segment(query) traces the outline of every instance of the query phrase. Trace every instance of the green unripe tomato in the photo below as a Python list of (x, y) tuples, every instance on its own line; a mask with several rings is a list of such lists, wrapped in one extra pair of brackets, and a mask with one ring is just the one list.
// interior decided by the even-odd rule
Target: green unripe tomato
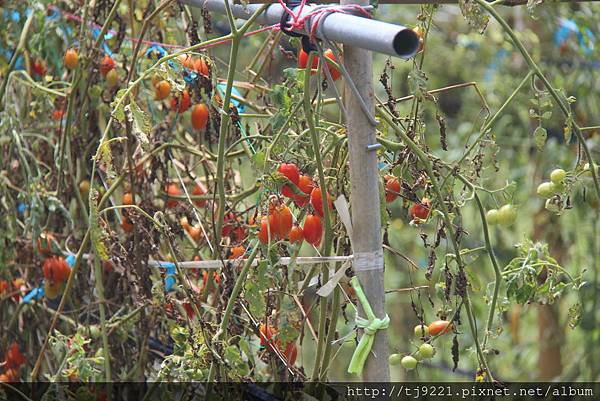
[(554, 196), (556, 191), (555, 188), (555, 184), (552, 182), (543, 182), (538, 186), (537, 190), (537, 194), (541, 197), (547, 199), (548, 199)]
[(411, 370), (415, 369), (418, 363), (417, 359), (412, 356), (408, 355), (409, 356), (406, 356), (401, 359), (401, 366), (407, 370)]
[(419, 325), (415, 326), (414, 331), (415, 336), (419, 338), (421, 338), (426, 336), (430, 333), (429, 332), (428, 326), (423, 324), (424, 325)]
[(391, 354), (388, 359), (389, 364), (392, 366), (396, 366), (400, 364), (402, 360), (402, 356), (399, 354)]
[(550, 176), (550, 180), (555, 184), (562, 183), (564, 179), (565, 179), (567, 174), (565, 170), (561, 169), (556, 169), (551, 172)]
[(423, 358), (428, 359), (433, 357), (435, 353), (435, 349), (431, 344), (425, 343), (420, 346), (418, 352)]
[(487, 211), (486, 216), (487, 223), (490, 225), (495, 225), (498, 223), (498, 219), (499, 213), (497, 209), (491, 209)]
[(517, 217), (517, 211), (515, 207), (511, 204), (507, 204), (503, 206), (498, 210), (498, 223), (503, 226), (508, 226), (512, 225), (515, 221)]

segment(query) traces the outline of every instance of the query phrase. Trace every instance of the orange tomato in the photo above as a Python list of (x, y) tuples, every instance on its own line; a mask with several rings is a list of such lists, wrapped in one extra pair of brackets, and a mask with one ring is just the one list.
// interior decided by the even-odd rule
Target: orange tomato
[(273, 233), (269, 233), (269, 225), (268, 218), (264, 217), (261, 219), (261, 223), (260, 228), (258, 232), (258, 237), (260, 242), (266, 245), (269, 241), (269, 234), (272, 238), (274, 235)]
[(231, 249), (231, 254), (229, 257), (229, 259), (234, 260), (243, 257), (246, 251), (246, 249), (242, 246), (236, 246)]
[(260, 338), (260, 342), (261, 346), (265, 347), (269, 344), (273, 344), (272, 342), (274, 338), (278, 333), (277, 329), (269, 325), (261, 324), (259, 328)]
[[(326, 64), (332, 78), (334, 82), (335, 81), (340, 78), (341, 74), (342, 75), (340, 70), (331, 62), (327, 60)], [(325, 58), (339, 64), (339, 62), (336, 58), (331, 49), (327, 49), (323, 54)]]
[(129, 192), (127, 192), (123, 194), (122, 204), (125, 205), (133, 205), (134, 203), (132, 194)]
[[(309, 54), (304, 51), (304, 49), (300, 48), (298, 55), (298, 68), (303, 69), (307, 67), (308, 62)], [(317, 54), (314, 54), (312, 61), (312, 64), (311, 69), (314, 70), (318, 68), (319, 58)], [(315, 75), (315, 71), (311, 71), (311, 75)]]
[(425, 220), (428, 218), (430, 211), (430, 207), (431, 201), (425, 197), (421, 199), (421, 203), (414, 203), (410, 210), (410, 215), (413, 219), (417, 218), (421, 220)]
[[(198, 196), (203, 195), (206, 193), (199, 185), (196, 185), (192, 191), (192, 195)], [(204, 199), (199, 199), (194, 202), (199, 208), (203, 208), (206, 204), (208, 202)]]
[(173, 111), (178, 111), (179, 113), (183, 113), (188, 110), (191, 105), (191, 101), (189, 93), (187, 90), (184, 90), (179, 97), (175, 97), (175, 96), (171, 98), (171, 107)]
[(209, 72), (208, 66), (207, 65), (203, 58), (199, 58), (194, 61), (193, 69), (198, 73), (205, 76), (208, 76)]
[(303, 230), (300, 226), (294, 225), (291, 230), (289, 234), (289, 239), (290, 243), (301, 243), (304, 239), (304, 235)]
[(67, 69), (71, 70), (76, 68), (78, 64), (78, 54), (76, 50), (74, 49), (69, 49), (65, 52), (64, 59), (64, 64)]
[(192, 113), (191, 117), (192, 125), (195, 130), (201, 130), (205, 129), (208, 123), (209, 113), (208, 107), (203, 103), (197, 104), (192, 108)]
[(449, 321), (443, 320), (438, 320), (429, 324), (428, 328), (429, 330), (429, 334), (433, 336), (435, 336), (439, 334), (445, 334), (451, 332), (452, 328)]
[(287, 345), (284, 352), (283, 353), (285, 358), (289, 365), (294, 365), (297, 358), (298, 353), (298, 349), (295, 342), (291, 342), (287, 344)]
[[(170, 196), (177, 196), (181, 195), (181, 191), (178, 185), (173, 183), (168, 185), (166, 191), (169, 197)], [(178, 200), (172, 199), (168, 199), (165, 204), (166, 208), (173, 208), (177, 206), (179, 202)]]
[(269, 218), (269, 223), (272, 236), (273, 235), (278, 239), (283, 239), (287, 238), (292, 228), (293, 224), (293, 217), (289, 208), (285, 205), (280, 205), (273, 208), (270, 213)]
[(170, 83), (166, 80), (160, 80), (155, 86), (155, 100), (164, 100), (170, 95), (171, 87)]
[(114, 61), (109, 55), (105, 55), (105, 56), (101, 62), (99, 68), (101, 75), (106, 77), (109, 71), (113, 70), (116, 66), (116, 65)]

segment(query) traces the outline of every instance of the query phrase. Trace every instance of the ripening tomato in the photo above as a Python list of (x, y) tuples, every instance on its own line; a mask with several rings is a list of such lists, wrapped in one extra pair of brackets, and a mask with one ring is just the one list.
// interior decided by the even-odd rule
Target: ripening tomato
[[(283, 163), (278, 167), (278, 172), (282, 174), (290, 181), (295, 185), (298, 186), (300, 177), (299, 170), (296, 164), (292, 163)], [(291, 188), (287, 185), (283, 185), (282, 190), (282, 195), (286, 196), (291, 198), (295, 196), (295, 194)]]
[(278, 334), (278, 330), (275, 328), (269, 325), (261, 324), (259, 328), (260, 338), (260, 342), (261, 346), (265, 347), (269, 344), (272, 344), (274, 337)]
[(125, 233), (129, 233), (133, 231), (133, 226), (134, 228), (132, 221), (128, 218), (124, 216), (123, 217), (121, 222), (121, 226), (123, 230)]
[(172, 96), (171, 101), (171, 107), (173, 111), (177, 111), (181, 114), (188, 110), (191, 105), (191, 101), (189, 93), (187, 90), (184, 90), (179, 97)]
[(10, 284), (5, 280), (0, 280), (0, 295), (9, 290)]
[[(305, 69), (308, 63), (309, 54), (304, 51), (304, 49), (300, 48), (298, 55), (298, 68), (303, 69)], [(314, 70), (318, 68), (318, 64), (319, 60), (318, 56), (315, 54), (313, 57), (312, 61), (312, 65), (311, 69)], [(315, 71), (311, 71), (311, 75), (315, 75)]]
[[(310, 202), (315, 211), (318, 216), (323, 217), (324, 215), (323, 205), (322, 192), (321, 188), (315, 187), (312, 191), (310, 197)], [(326, 192), (326, 196), (328, 203), (328, 207), (330, 211), (332, 207), (332, 200), (330, 195)]]
[(109, 70), (106, 75), (106, 80), (108, 87), (112, 87), (116, 86), (119, 82), (119, 74), (115, 67), (114, 69)]
[(52, 256), (45, 259), (43, 265), (43, 271), (45, 279), (53, 283), (61, 283), (67, 281), (71, 272), (70, 266), (63, 257)]
[(274, 233), (269, 233), (269, 223), (267, 218), (263, 217), (261, 220), (260, 228), (258, 232), (258, 237), (259, 241), (263, 244), (268, 244), (269, 240), (269, 236), (274, 237)]
[(385, 179), (386, 180), (385, 185), (385, 194), (386, 202), (390, 203), (397, 199), (399, 192), (400, 194), (401, 187), (400, 182), (397, 177), (391, 176), (386, 176)]
[(208, 66), (207, 65), (203, 58), (200, 57), (194, 61), (193, 68), (196, 72), (202, 75), (207, 76), (208, 76), (209, 72)]
[(62, 108), (58, 108), (54, 110), (52, 114), (52, 119), (56, 121), (61, 120), (63, 117), (65, 113), (65, 110)]
[(440, 334), (444, 334), (448, 333), (452, 330), (452, 326), (451, 326), (449, 321), (443, 320), (438, 320), (429, 324), (428, 328), (429, 332), (430, 335), (435, 336)]
[(197, 242), (199, 240), (200, 240), (202, 233), (201, 228), (198, 226), (190, 226), (187, 230), (192, 239)]
[(298, 353), (298, 349), (295, 342), (291, 342), (287, 344), (287, 345), (284, 352), (283, 353), (285, 358), (289, 365), (294, 365), (297, 358)]
[[(213, 272), (213, 284), (220, 284), (221, 282), (221, 278), (217, 271)], [(203, 287), (207, 287), (206, 286), (208, 282), (208, 271), (204, 270), (202, 274)]]
[(320, 244), (323, 231), (321, 220), (318, 216), (312, 215), (310, 214), (306, 216), (303, 229), (304, 239), (309, 243), (317, 247)]
[(44, 59), (37, 59), (35, 60), (34, 60), (31, 67), (33, 72), (37, 75), (39, 76), (43, 76), (46, 74), (47, 70), (47, 65)]
[(421, 203), (416, 203), (411, 207), (410, 212), (410, 216), (414, 219), (426, 220), (428, 218), (430, 211), (430, 200), (425, 197), (421, 199)]
[(303, 230), (300, 226), (294, 225), (291, 230), (289, 234), (289, 239), (290, 243), (294, 244), (295, 243), (301, 243), (304, 239), (304, 235)]
[(167, 98), (170, 94), (171, 88), (171, 84), (166, 80), (160, 80), (155, 86), (155, 100), (163, 100)]
[(278, 239), (283, 239), (287, 238), (292, 228), (293, 224), (293, 217), (289, 208), (285, 205), (276, 206), (270, 211), (269, 220), (271, 235)]
[[(332, 62), (328, 61), (327, 60), (326, 64), (332, 78), (334, 82), (335, 81), (340, 78), (341, 74), (341, 72)], [(339, 64), (339, 62), (336, 58), (331, 49), (326, 49), (323, 54), (325, 58)]]
[(123, 194), (122, 205), (133, 205), (134, 203), (132, 194), (129, 192), (127, 192)]
[(87, 198), (87, 197), (89, 193), (90, 186), (90, 182), (87, 180), (82, 180), (79, 184), (78, 189), (79, 187), (79, 191), (82, 196), (82, 197)]
[(116, 66), (115, 62), (109, 55), (105, 55), (100, 64), (99, 70), (100, 70), (101, 75), (106, 77), (109, 71), (110, 71), (116, 68)]
[(64, 64), (67, 69), (71, 70), (76, 68), (78, 64), (78, 54), (76, 50), (71, 48), (66, 51), (64, 57)]
[(179, 55), (178, 58), (181, 62), (184, 67), (191, 70), (192, 69), (194, 68), (194, 61), (191, 55), (185, 54), (181, 54), (183, 55)]
[(204, 130), (207, 125), (209, 117), (209, 111), (207, 106), (203, 103), (199, 104), (196, 104), (192, 109), (191, 119), (192, 125), (195, 130)]
[[(170, 183), (167, 187), (166, 191), (169, 197), (170, 196), (177, 196), (181, 195), (181, 191), (178, 185), (174, 183)], [(165, 204), (166, 208), (173, 208), (177, 206), (179, 202), (178, 200), (172, 199), (168, 199)]]
[[(192, 191), (192, 195), (197, 196), (204, 195), (206, 192), (198, 185), (196, 185)], [(206, 205), (207, 201), (204, 199), (199, 199), (194, 202), (197, 207), (202, 208)]]
[(238, 259), (244, 256), (246, 249), (242, 246), (236, 246), (231, 249), (231, 254), (229, 257), (229, 259), (233, 260)]

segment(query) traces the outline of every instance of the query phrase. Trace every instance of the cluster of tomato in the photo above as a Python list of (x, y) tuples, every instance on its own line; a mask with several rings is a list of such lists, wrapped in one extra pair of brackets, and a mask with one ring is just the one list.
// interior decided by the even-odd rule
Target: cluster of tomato
[[(288, 240), (292, 243), (300, 243), (304, 240), (317, 247), (320, 243), (323, 233), (323, 227), (321, 219), (324, 215), (323, 195), (322, 191), (309, 176), (301, 174), (296, 164), (292, 163), (284, 163), (279, 166), (278, 171), (288, 182), (282, 186), (281, 194), (293, 201), (295, 205), (301, 208), (310, 203), (314, 213), (310, 213), (306, 216), (302, 227), (294, 224), (292, 214), (289, 207), (282, 202), (276, 197), (272, 198), (269, 205), (269, 216), (261, 218), (258, 236), (261, 243), (266, 244), (271, 240)], [(332, 198), (326, 193), (328, 209), (332, 209)], [(294, 187), (290, 186), (290, 182)]]
[[(323, 52), (323, 57), (331, 61), (326, 61), (326, 67), (330, 74), (332, 79), (335, 81), (340, 78), (341, 74), (340, 70), (336, 66), (335, 64), (339, 64), (339, 62), (336, 58), (331, 49), (328, 49)], [(308, 64), (309, 54), (307, 53), (301, 48), (298, 54), (298, 67), (301, 69), (305, 69)], [(312, 60), (311, 71), (311, 75), (314, 75), (319, 65), (319, 57), (316, 55), (314, 55)], [(321, 74), (325, 75), (325, 69), (323, 69)]]
[(289, 365), (293, 366), (297, 360), (298, 350), (296, 343), (292, 341), (282, 344), (282, 340), (278, 339), (277, 340), (278, 332), (277, 328), (270, 325), (261, 324), (259, 328), (260, 340), (261, 347), (268, 347), (269, 350), (277, 349), (284, 357)]
[(435, 354), (436, 350), (430, 343), (430, 338), (452, 332), (452, 326), (448, 320), (436, 320), (428, 325), (422, 324), (415, 326), (414, 331), (415, 336), (425, 341), (420, 345), (416, 351), (409, 355), (402, 356), (401, 354), (391, 354), (389, 358), (390, 365), (394, 366), (399, 364), (407, 370), (415, 369), (418, 363), (424, 359), (431, 359)]
[(48, 299), (56, 299), (62, 291), (63, 288), (71, 273), (71, 267), (64, 257), (60, 255), (60, 250), (56, 238), (50, 233), (44, 233), (37, 241), (38, 252), (45, 256), (42, 266), (43, 273), (45, 280), (45, 294)]
[[(409, 215), (413, 220), (416, 225), (427, 220), (430, 214), (431, 202), (429, 198), (423, 197), (419, 203), (413, 203), (409, 211)], [(401, 184), (399, 178), (389, 175), (384, 175), (385, 197), (387, 203), (390, 203), (396, 200), (400, 194), (401, 190)]]
[(0, 376), (0, 382), (15, 382), (19, 380), (19, 370), (22, 365), (26, 363), (26, 358), (21, 352), (17, 343), (13, 342), (8, 348), (5, 354), (4, 361), (3, 363), (0, 363), (4, 368), (4, 372)]

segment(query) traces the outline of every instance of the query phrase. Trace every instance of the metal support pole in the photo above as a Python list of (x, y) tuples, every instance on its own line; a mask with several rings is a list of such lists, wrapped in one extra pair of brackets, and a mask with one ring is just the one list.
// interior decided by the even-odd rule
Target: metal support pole
[[(358, 100), (346, 83), (347, 134), (348, 138), (351, 192), (350, 196), (352, 217), (353, 235), (352, 241), (354, 254), (381, 255), (370, 258), (369, 270), (362, 270), (355, 264), (356, 273), (375, 315), (379, 318), (385, 317), (385, 301), (380, 210), (378, 157), (376, 150), (369, 150), (369, 145), (376, 144), (376, 130), (362, 110)], [(343, 62), (356, 87), (370, 110), (374, 115), (374, 92), (373, 85), (372, 52), (361, 48), (344, 45)], [(388, 358), (389, 354), (387, 330), (376, 332), (371, 354), (366, 362), (363, 372), (363, 380), (369, 382), (386, 382), (390, 380)], [(341, 4), (352, 4), (367, 5), (369, 0), (342, 0)]]
[[(330, 40), (334, 42), (350, 45), (393, 56), (407, 58), (414, 55), (419, 45), (419, 39), (416, 33), (411, 29), (403, 26), (349, 14), (339, 13), (332, 13), (324, 20), (320, 31), (315, 34), (317, 38)], [(257, 17), (256, 22), (262, 25), (272, 25), (279, 24), (285, 11), (280, 4), (272, 4)], [(195, 7), (206, 7), (208, 11), (225, 14), (225, 0), (182, 0), (182, 3)], [(233, 0), (227, 0), (230, 4), (232, 13), (235, 18), (247, 19), (260, 8), (260, 5), (254, 4), (243, 5), (239, 4), (234, 4)], [(316, 10), (314, 6), (304, 5), (302, 16), (307, 15)], [(305, 30), (299, 29), (294, 32), (306, 34)], [(300, 10), (297, 6), (294, 11)]]

